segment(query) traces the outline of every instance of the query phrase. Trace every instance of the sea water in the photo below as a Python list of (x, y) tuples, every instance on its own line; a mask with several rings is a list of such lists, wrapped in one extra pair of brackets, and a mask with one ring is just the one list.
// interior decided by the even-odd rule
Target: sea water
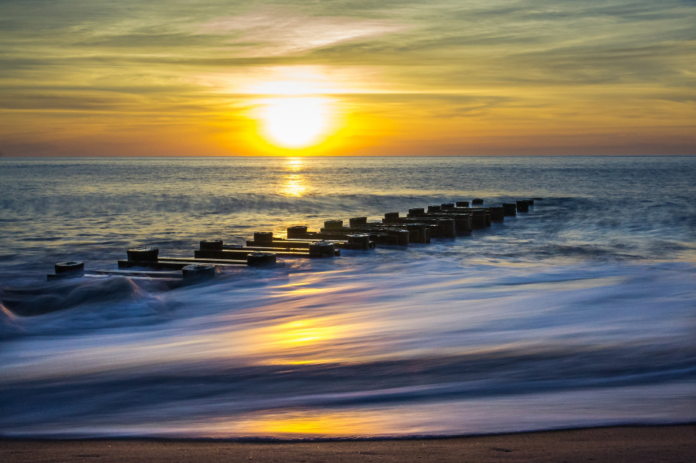
[[(381, 158), (152, 158), (0, 159), (0, 435), (44, 437), (109, 436), (218, 437), (225, 438), (390, 437), (501, 432), (626, 423), (639, 424), (686, 422), (696, 420), (696, 157), (385, 157)], [(290, 225), (306, 225), (316, 231), (325, 220), (365, 216), (378, 221), (384, 213), (475, 198), (491, 204), (542, 196), (529, 211), (466, 237), (401, 248), (380, 247), (372, 251), (343, 251), (340, 258), (315, 260), (285, 259), (285, 268), (240, 270), (220, 273), (214, 281), (171, 290), (154, 280), (117, 277), (45, 281), (56, 261), (85, 260), (87, 269), (114, 269), (129, 247), (153, 244), (166, 256), (192, 256), (199, 240), (219, 238), (240, 245), (256, 231), (283, 232)]]

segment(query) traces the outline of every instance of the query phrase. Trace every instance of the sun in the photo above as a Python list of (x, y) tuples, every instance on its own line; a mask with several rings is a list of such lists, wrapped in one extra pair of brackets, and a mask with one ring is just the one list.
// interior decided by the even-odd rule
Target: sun
[(270, 99), (266, 101), (261, 114), (264, 136), (269, 142), (282, 147), (294, 149), (303, 148), (319, 143), (329, 130), (331, 116), (328, 99), (317, 97), (285, 97)]

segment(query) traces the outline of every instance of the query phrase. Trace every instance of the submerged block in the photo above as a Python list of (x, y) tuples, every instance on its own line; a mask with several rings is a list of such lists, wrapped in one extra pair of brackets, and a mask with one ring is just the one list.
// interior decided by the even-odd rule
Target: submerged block
[(192, 264), (183, 267), (182, 270), (183, 278), (187, 280), (200, 280), (209, 279), (213, 278), (216, 274), (216, 270), (214, 265), (210, 264)]

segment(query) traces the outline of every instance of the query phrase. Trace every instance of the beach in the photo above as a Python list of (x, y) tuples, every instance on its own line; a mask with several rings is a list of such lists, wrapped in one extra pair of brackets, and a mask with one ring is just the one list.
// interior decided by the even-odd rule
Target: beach
[(380, 462), (387, 461), (410, 462), (438, 461), (453, 462), (511, 462), (524, 461), (547, 462), (667, 462), (688, 462), (696, 460), (696, 425), (675, 426), (613, 427), (435, 439), (295, 442), (241, 442), (174, 440), (0, 440), (0, 459), (6, 463), (36, 461), (89, 461), (110, 462), (147, 461), (151, 462), (182, 461), (194, 462), (243, 461), (274, 462)]

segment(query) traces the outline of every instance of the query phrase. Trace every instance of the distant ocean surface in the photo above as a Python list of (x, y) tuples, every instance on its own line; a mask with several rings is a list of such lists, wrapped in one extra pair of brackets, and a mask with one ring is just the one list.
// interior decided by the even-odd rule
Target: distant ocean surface
[[(376, 437), (472, 434), (615, 424), (679, 423), (696, 420), (696, 157), (472, 157), (386, 158), (310, 158), (0, 159), (0, 436), (46, 437), (146, 436), (239, 438)], [(87, 269), (114, 268), (130, 246), (155, 245), (162, 255), (191, 256), (200, 239), (223, 238), (228, 244), (241, 244), (256, 231), (284, 232), (291, 224), (320, 228), (324, 220), (365, 216), (377, 221), (383, 213), (481, 197), (488, 204), (542, 196), (530, 211), (467, 237), (400, 248), (381, 247), (369, 252), (343, 251), (341, 258), (316, 260), (287, 259), (283, 269), (246, 269), (219, 275), (215, 281), (168, 291), (156, 282), (119, 277), (45, 282), (55, 262), (84, 259)], [(16, 316), (11, 308), (57, 310), (34, 318)]]

